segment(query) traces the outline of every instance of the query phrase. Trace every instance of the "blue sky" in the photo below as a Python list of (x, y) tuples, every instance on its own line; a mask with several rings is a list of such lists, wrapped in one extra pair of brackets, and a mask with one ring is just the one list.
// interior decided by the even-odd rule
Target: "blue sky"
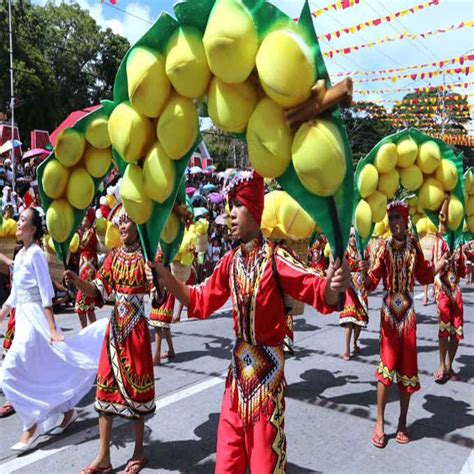
[[(347, 56), (337, 56), (332, 59), (326, 58), (327, 68), (333, 80), (338, 80), (335, 76), (339, 72), (367, 71), (410, 66), (458, 57), (469, 52), (474, 54), (474, 37), (472, 28), (465, 29), (418, 40), (403, 40), (356, 52)], [(388, 36), (395, 36), (404, 32), (419, 33), (448, 27), (474, 18), (474, 3), (470, 0), (441, 0), (438, 5), (379, 26), (366, 29), (356, 34), (343, 35), (339, 38), (330, 42), (321, 41), (321, 47), (323, 51), (375, 41)], [(172, 6), (175, 2), (171, 0), (117, 0), (117, 9), (96, 0), (76, 0), (82, 7), (87, 9), (100, 25), (110, 27), (116, 32), (125, 36), (133, 43), (147, 30), (162, 10), (172, 13)], [(360, 4), (346, 10), (325, 13), (314, 20), (316, 30), (319, 35), (347, 27), (421, 4), (430, 0), (360, 0)], [(439, 77), (428, 80), (420, 80), (402, 79), (395, 82), (388, 80), (371, 83), (360, 83), (355, 85), (355, 90), (365, 90), (411, 88), (442, 84), (443, 78)], [(272, 0), (278, 6), (291, 17), (297, 17), (305, 0)], [(406, 92), (383, 94), (375, 92), (368, 98), (391, 100), (400, 99)], [(445, 75), (445, 83), (468, 82), (469, 76)], [(336, 0), (309, 0), (312, 11), (330, 4)], [(458, 90), (463, 93), (474, 93), (474, 87), (469, 90)], [(33, 0), (34, 3), (44, 4), (47, 0)], [(356, 99), (367, 98), (356, 93)], [(469, 101), (474, 105), (474, 96)]]

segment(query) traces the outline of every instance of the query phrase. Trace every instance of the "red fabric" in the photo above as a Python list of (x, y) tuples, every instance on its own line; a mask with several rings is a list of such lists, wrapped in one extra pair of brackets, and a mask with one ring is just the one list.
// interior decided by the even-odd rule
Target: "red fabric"
[(95, 210), (92, 208), (88, 208), (85, 215), (87, 219), (90, 223), (93, 223), (95, 219)]
[[(244, 426), (237, 413), (232, 408), (231, 394), (229, 388), (226, 388), (223, 399), (218, 428), (215, 474), (245, 474), (248, 467), (250, 472), (262, 474), (277, 472), (286, 472), (286, 440), (284, 434), (284, 418), (285, 402), (282, 398), (282, 406), (278, 411), (278, 416), (270, 422), (271, 415), (275, 415), (275, 403), (270, 403), (267, 415), (262, 414), (255, 423)], [(278, 449), (273, 449), (273, 445), (280, 432), (283, 436), (276, 442)], [(278, 450), (280, 456), (276, 455)]]
[(310, 266), (317, 271), (323, 276), (325, 273), (328, 265), (327, 260), (324, 255), (324, 250), (327, 243), (327, 240), (323, 234), (321, 234), (318, 239), (316, 239), (310, 249), (308, 258)]
[(171, 293), (167, 292), (163, 303), (159, 307), (155, 308), (152, 306), (150, 310), (150, 322), (152, 326), (154, 321), (167, 324), (172, 324), (175, 302), (175, 297)]
[(244, 206), (248, 208), (256, 222), (260, 225), (264, 207), (264, 182), (261, 176), (254, 172), (253, 174), (253, 178), (239, 183), (230, 191), (229, 196), (230, 200), (237, 198)]
[(238, 305), (235, 287), (236, 277), (235, 273), (236, 265), (235, 261), (240, 257), (241, 248), (234, 249), (226, 254), (217, 265), (212, 275), (202, 285), (190, 288), (190, 303), (188, 309), (188, 317), (206, 319), (221, 307), (231, 296), (233, 308), (234, 331), (237, 337), (246, 339), (245, 329), (249, 327), (255, 328), (251, 343), (275, 346), (282, 344), (287, 331), (286, 312), (282, 296), (272, 270), (271, 258), (275, 258), (276, 269), (283, 292), (298, 300), (315, 307), (320, 313), (327, 314), (334, 310), (326, 304), (324, 297), (326, 282), (318, 273), (296, 260), (290, 252), (281, 246), (277, 247), (273, 255), (273, 246), (265, 241), (259, 245), (265, 246), (263, 261), (260, 266), (262, 273), (258, 281), (258, 289), (251, 289), (256, 295), (255, 303), (251, 312), (247, 314), (237, 309)]
[(7, 327), (3, 343), (3, 347), (4, 353), (8, 352), (12, 344), (14, 338), (15, 328), (15, 312), (17, 311), (13, 307), (10, 311), (10, 316)]
[(394, 212), (398, 212), (402, 217), (405, 223), (405, 225), (408, 225), (409, 212), (408, 207), (406, 204), (400, 201), (394, 201), (389, 204), (389, 205), (387, 209), (388, 215), (389, 215)]
[(443, 292), (441, 292), (436, 299), (439, 319), (439, 331), (438, 333), (439, 337), (454, 337), (458, 340), (464, 339), (463, 322), (463, 301), (461, 292), (457, 293), (454, 298), (450, 298)]
[[(98, 265), (97, 258), (97, 237), (93, 228), (89, 228), (80, 238), (80, 243), (79, 250), (80, 254), (79, 261), (79, 275), (82, 281), (92, 282), (96, 274)], [(81, 290), (78, 290), (76, 297), (75, 310), (77, 314), (86, 314), (94, 311), (95, 307), (95, 303), (94, 299), (83, 294)]]

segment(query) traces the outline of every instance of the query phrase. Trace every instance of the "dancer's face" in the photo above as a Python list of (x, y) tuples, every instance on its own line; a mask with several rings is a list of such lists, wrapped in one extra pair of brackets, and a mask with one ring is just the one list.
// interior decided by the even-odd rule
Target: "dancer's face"
[(404, 240), (406, 236), (406, 225), (404, 220), (401, 214), (396, 211), (391, 211), (388, 216), (389, 223), (389, 227), (393, 237), (397, 240)]
[(259, 232), (259, 226), (250, 212), (248, 208), (241, 203), (238, 198), (234, 198), (231, 204), (231, 210), (230, 214), (231, 222), (231, 233), (234, 239), (244, 242), (248, 242), (254, 238)]
[(34, 235), (36, 231), (36, 227), (32, 223), (32, 219), (33, 217), (31, 209), (25, 209), (20, 215), (19, 222), (18, 220), (17, 227), (16, 236), (18, 240), (25, 241), (32, 240)]
[(134, 242), (137, 238), (137, 230), (136, 226), (127, 216), (123, 216), (120, 220), (119, 224), (119, 228), (121, 240), (122, 244), (128, 245)]

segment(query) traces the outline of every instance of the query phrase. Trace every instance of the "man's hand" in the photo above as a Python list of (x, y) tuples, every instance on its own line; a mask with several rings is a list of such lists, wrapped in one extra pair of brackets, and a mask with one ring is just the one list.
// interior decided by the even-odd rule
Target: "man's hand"
[(70, 270), (66, 270), (63, 275), (67, 285), (70, 285), (77, 286), (77, 281), (80, 280), (79, 276), (74, 272)]
[(346, 291), (349, 287), (351, 282), (351, 275), (349, 267), (345, 259), (341, 262), (339, 258), (334, 261), (331, 261), (328, 268), (327, 275), (328, 284), (333, 291), (337, 293), (342, 293)]
[(359, 270), (363, 275), (367, 275), (369, 268), (369, 263), (368, 261), (363, 259), (364, 260), (360, 260), (358, 264)]

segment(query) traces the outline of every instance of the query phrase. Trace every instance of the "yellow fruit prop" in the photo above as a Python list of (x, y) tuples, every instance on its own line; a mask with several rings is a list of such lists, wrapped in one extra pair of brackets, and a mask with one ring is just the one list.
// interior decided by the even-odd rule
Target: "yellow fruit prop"
[(371, 164), (364, 167), (359, 176), (358, 181), (358, 187), (360, 195), (364, 198), (373, 193), (377, 188), (379, 177), (376, 167)]
[(215, 76), (227, 83), (240, 83), (246, 80), (254, 68), (259, 42), (256, 27), (250, 13), (240, 0), (222, 0), (216, 3), (210, 15), (203, 38), (205, 52), (210, 69)]
[(164, 227), (163, 231), (161, 235), (161, 239), (165, 242), (169, 244), (173, 242), (176, 238), (179, 232), (180, 226), (180, 221), (176, 214), (172, 212), (168, 218)]
[(427, 141), (420, 146), (419, 155), (417, 160), (417, 164), (424, 174), (431, 174), (437, 169), (440, 164), (441, 160), (441, 152), (439, 147), (437, 143), (433, 141)]
[(286, 109), (304, 102), (311, 95), (311, 88), (316, 80), (314, 63), (310, 49), (300, 36), (289, 30), (278, 30), (272, 32), (265, 37), (257, 53), (256, 64), (261, 84), (266, 94), (277, 103)]
[(452, 191), (456, 187), (458, 180), (458, 176), (456, 167), (452, 161), (448, 160), (442, 160), (436, 170), (435, 174), (435, 178), (440, 182), (442, 186), (445, 191)]
[(95, 148), (100, 149), (105, 149), (110, 147), (111, 143), (108, 131), (108, 120), (104, 117), (97, 117), (89, 123), (86, 129), (85, 136), (86, 140)]
[(360, 236), (364, 239), (370, 237), (370, 232), (372, 225), (373, 219), (372, 214), (372, 210), (369, 204), (365, 200), (361, 199), (357, 205), (354, 216), (354, 224), (356, 229)]
[(389, 199), (392, 199), (396, 193), (399, 187), (400, 177), (399, 173), (395, 168), (390, 171), (379, 175), (379, 179), (378, 183), (377, 190), (383, 194)]
[(96, 178), (100, 178), (104, 177), (109, 169), (112, 162), (112, 152), (111, 148), (97, 149), (93, 148), (89, 148), (86, 152), (84, 156), (84, 161), (85, 167), (87, 171), (92, 177)]
[(44, 191), (49, 198), (54, 199), (61, 197), (66, 189), (69, 177), (70, 169), (61, 164), (58, 160), (51, 160), (46, 164), (42, 178), (42, 183)]
[(370, 207), (372, 212), (372, 222), (376, 223), (382, 221), (385, 215), (387, 207), (387, 197), (379, 191), (374, 191), (371, 195), (366, 198), (366, 200)]
[(76, 233), (75, 233), (69, 244), (69, 250), (71, 253), (75, 253), (78, 251), (80, 243), (79, 235)]
[(215, 77), (211, 82), (208, 94), (208, 110), (209, 116), (216, 125), (227, 131), (238, 133), (245, 131), (248, 121), (254, 110), (258, 100), (257, 95), (250, 80), (239, 84), (228, 84)]
[(150, 218), (152, 211), (152, 201), (146, 194), (144, 191), (143, 174), (142, 170), (138, 165), (130, 164), (126, 168), (120, 188), (120, 193), (125, 210), (132, 221), (138, 224), (143, 224)]
[(398, 156), (397, 155), (397, 146), (393, 143), (386, 143), (381, 146), (377, 152), (376, 156), (374, 160), (374, 164), (377, 169), (379, 173), (387, 173), (394, 169), (397, 163)]
[(439, 209), (445, 197), (445, 193), (439, 181), (433, 178), (428, 178), (421, 187), (419, 191), (419, 203), (422, 208), (427, 209), (431, 211), (435, 211)]
[(2, 238), (15, 237), (16, 235), (17, 225), (15, 220), (11, 218), (4, 218), (2, 223), (0, 227), (0, 238)]
[(406, 190), (411, 191), (415, 191), (419, 189), (423, 183), (423, 173), (417, 165), (411, 165), (407, 167), (400, 169), (400, 180), (402, 185)]
[(157, 128), (157, 135), (160, 143), (170, 158), (176, 160), (182, 157), (189, 151), (196, 140), (198, 135), (199, 122), (196, 108), (191, 100), (173, 93), (164, 109), (158, 121)]
[(448, 212), (447, 225), (449, 230), (455, 231), (461, 224), (463, 220), (464, 216), (464, 208), (460, 200), (456, 196), (451, 196), (448, 207)]
[(345, 152), (342, 138), (336, 126), (327, 120), (316, 120), (302, 124), (296, 133), (292, 146), (292, 157), (295, 170), (303, 185), (310, 192), (318, 196), (330, 196), (340, 187), (346, 172)]
[(72, 206), (65, 200), (53, 200), (46, 213), (46, 223), (50, 234), (54, 240), (60, 243), (64, 242), (68, 237), (73, 229), (74, 219), (74, 214)]
[(146, 116), (141, 114), (128, 102), (123, 102), (116, 107), (109, 118), (108, 125), (108, 129), (111, 142), (113, 146), (124, 160), (128, 163), (132, 163), (144, 157), (149, 147), (153, 143), (154, 137), (154, 132), (152, 122)]
[(84, 209), (90, 205), (94, 197), (95, 189), (93, 180), (87, 171), (83, 168), (77, 168), (72, 171), (70, 176), (66, 191), (67, 199), (71, 205), (77, 209)]
[(150, 150), (145, 160), (143, 168), (144, 188), (146, 195), (155, 201), (161, 203), (165, 201), (170, 195), (174, 187), (175, 181), (175, 164), (166, 153), (161, 145), (157, 142)]
[(268, 98), (263, 98), (257, 105), (249, 120), (246, 135), (248, 150), (249, 160), (252, 166), (258, 173), (267, 178), (275, 178), (283, 174), (288, 167), (291, 160), (291, 156), (292, 134), (286, 122), (283, 108)]
[(297, 202), (286, 193), (285, 194), (285, 198), (277, 210), (278, 216), (279, 226), (286, 239), (295, 240), (297, 241), (309, 238), (314, 231), (315, 226), (314, 222), (308, 214), (299, 206)]
[(397, 166), (404, 168), (408, 167), (414, 163), (417, 157), (418, 153), (418, 146), (416, 142), (410, 137), (403, 139), (397, 143)]
[(143, 46), (139, 46), (132, 49), (127, 58), (126, 67), (128, 90), (130, 101), (134, 108), (140, 113), (151, 118), (155, 118), (160, 115), (169, 97), (171, 86), (165, 71), (165, 61), (162, 55), (158, 52)]
[(118, 248), (121, 244), (120, 231), (118, 227), (108, 222), (107, 228), (106, 230), (104, 242), (106, 247), (109, 251), (115, 248)]
[(55, 150), (56, 157), (62, 165), (70, 168), (79, 162), (85, 149), (85, 138), (83, 134), (71, 128), (65, 128), (58, 136), (56, 141)]
[(467, 200), (466, 201), (466, 214), (467, 216), (471, 216), (474, 215), (474, 196), (469, 196)]
[(166, 62), (165, 66), (166, 74), (174, 88), (180, 95), (189, 98), (200, 98), (205, 94), (211, 77), (211, 73), (207, 61), (202, 40), (202, 34), (198, 29), (187, 25), (177, 28), (169, 40), (166, 51)]
[(467, 225), (469, 232), (474, 233), (474, 216), (472, 215), (470, 216), (468, 216), (466, 220), (467, 221)]

